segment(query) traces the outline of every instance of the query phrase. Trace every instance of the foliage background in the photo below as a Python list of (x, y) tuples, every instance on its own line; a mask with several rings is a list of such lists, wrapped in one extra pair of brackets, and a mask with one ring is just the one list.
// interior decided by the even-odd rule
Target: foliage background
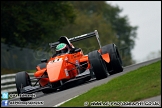
[[(11, 66), (6, 66), (6, 62), (8, 65), (12, 60), (14, 65), (19, 64), (26, 66), (28, 63), (33, 65), (28, 67), (33, 69), (39, 63), (41, 58), (45, 58), (51, 56), (50, 49), (48, 43), (57, 41), (60, 36), (67, 36), (68, 38), (80, 35), (91, 32), (95, 30), (98, 30), (100, 38), (101, 44), (104, 45), (114, 43), (117, 45), (123, 60), (123, 65), (126, 66), (135, 63), (132, 57), (131, 51), (135, 45), (135, 39), (137, 35), (136, 31), (138, 27), (136, 26), (131, 26), (129, 23), (129, 19), (126, 15), (122, 17), (119, 15), (122, 10), (119, 6), (112, 6), (104, 1), (1, 1), (1, 44), (7, 44), (8, 46), (1, 48), (1, 66), (7, 68), (11, 68)], [(77, 47), (81, 47), (84, 53), (86, 54), (91, 51), (99, 48), (97, 42), (95, 38), (90, 38), (92, 39), (87, 39), (73, 44)], [(24, 51), (24, 53), (17, 53), (19, 52), (18, 48), (20, 48), (20, 51)], [(26, 56), (27, 61), (22, 57)], [(24, 50), (29, 49), (30, 51)], [(15, 68), (18, 69), (17, 65)], [(20, 66), (20, 68), (24, 66)]]

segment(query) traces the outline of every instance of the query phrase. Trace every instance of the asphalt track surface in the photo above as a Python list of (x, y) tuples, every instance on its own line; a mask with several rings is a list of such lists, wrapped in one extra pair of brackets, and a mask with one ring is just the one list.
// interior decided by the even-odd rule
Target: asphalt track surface
[[(161, 60), (161, 56), (160, 58), (155, 59), (140, 63), (124, 67), (124, 71), (120, 73), (118, 73), (114, 75), (109, 76), (106, 78), (101, 80), (97, 80), (93, 79), (90, 81), (80, 85), (70, 88), (65, 90), (52, 93), (48, 94), (44, 94), (41, 92), (37, 92), (36, 94), (36, 98), (34, 98), (31, 100), (28, 101), (43, 101), (44, 103), (44, 105), (26, 105), (28, 106), (24, 105), (10, 105), (7, 107), (25, 107), (23, 106), (28, 107), (55, 107), (59, 105), (60, 103), (72, 98), (86, 92), (92, 88), (96, 86), (98, 86), (107, 82), (114, 78), (129, 72), (143, 66), (150, 64), (159, 60)], [(151, 102), (158, 101), (160, 104), (161, 107), (161, 96), (162, 95), (151, 98), (145, 100), (148, 101), (153, 101)], [(12, 99), (8, 100), (10, 101), (20, 101), (20, 99), (16, 98)], [(148, 105), (147, 107), (149, 107)]]

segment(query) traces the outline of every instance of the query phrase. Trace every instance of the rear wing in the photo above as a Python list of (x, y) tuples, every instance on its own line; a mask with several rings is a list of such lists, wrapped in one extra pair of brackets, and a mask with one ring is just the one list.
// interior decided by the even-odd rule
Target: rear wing
[[(71, 43), (79, 41), (85, 39), (90, 38), (96, 36), (96, 38), (101, 49), (101, 44), (99, 38), (98, 31), (96, 30), (93, 32), (92, 32), (78, 36), (67, 39), (71, 42), (69, 43)], [(52, 48), (58, 45), (60, 42), (58, 41), (59, 42), (49, 43), (50, 47), (52, 47)]]

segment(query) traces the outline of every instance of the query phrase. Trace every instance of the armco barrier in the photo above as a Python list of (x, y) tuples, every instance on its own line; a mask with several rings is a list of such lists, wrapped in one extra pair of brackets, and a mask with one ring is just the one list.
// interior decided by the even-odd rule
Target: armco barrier
[[(15, 75), (17, 74), (8, 74), (4, 75), (1, 75), (1, 93), (4, 92), (13, 93), (17, 93), (17, 91), (15, 81)], [(31, 79), (34, 78), (34, 73), (28, 73)], [(33, 85), (35, 82), (35, 80), (30, 81), (32, 82)]]

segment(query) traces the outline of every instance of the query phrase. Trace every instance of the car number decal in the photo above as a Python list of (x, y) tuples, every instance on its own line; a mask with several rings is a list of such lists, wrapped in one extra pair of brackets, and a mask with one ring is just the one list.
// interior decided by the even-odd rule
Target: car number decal
[(56, 58), (56, 59), (49, 62), (50, 63), (52, 63), (62, 61), (62, 58)]

